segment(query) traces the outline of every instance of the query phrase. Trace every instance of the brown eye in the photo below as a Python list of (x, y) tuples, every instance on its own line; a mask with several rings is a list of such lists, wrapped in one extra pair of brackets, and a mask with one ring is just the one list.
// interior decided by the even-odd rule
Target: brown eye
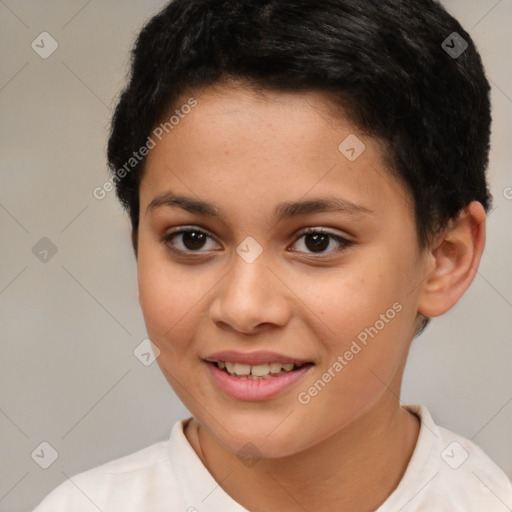
[[(315, 254), (329, 254), (341, 251), (352, 244), (353, 242), (341, 236), (319, 229), (310, 229), (309, 231), (303, 232), (295, 243), (303, 247), (296, 250), (299, 252), (303, 252)], [(302, 243), (298, 243), (301, 239), (305, 239)], [(332, 248), (327, 251), (330, 247)]]
[(323, 233), (309, 233), (305, 235), (305, 244), (308, 249), (314, 252), (322, 252), (328, 248), (330, 240), (329, 241), (330, 236)]
[(163, 242), (173, 250), (186, 253), (187, 252), (205, 252), (200, 250), (207, 246), (208, 240), (212, 238), (204, 231), (197, 229), (183, 229), (163, 236)]
[(195, 231), (189, 231), (183, 233), (183, 244), (187, 249), (194, 250), (201, 249), (204, 245), (207, 237), (204, 233)]

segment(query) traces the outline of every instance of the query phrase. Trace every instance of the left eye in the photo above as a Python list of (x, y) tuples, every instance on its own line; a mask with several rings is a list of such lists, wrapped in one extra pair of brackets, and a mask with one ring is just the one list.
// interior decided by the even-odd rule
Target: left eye
[[(341, 250), (351, 245), (351, 241), (341, 236), (319, 229), (309, 229), (301, 234), (294, 245), (299, 243), (303, 239), (302, 245), (313, 254), (318, 254), (334, 252)], [(200, 249), (210, 250), (216, 247), (207, 248), (207, 243), (208, 239), (213, 240), (209, 234), (199, 229), (193, 229), (189, 228), (167, 234), (163, 237), (163, 241), (172, 250), (183, 253), (204, 252)], [(337, 245), (337, 249), (332, 250), (332, 241)], [(291, 251), (294, 252), (307, 252), (302, 249)], [(173, 243), (174, 238), (181, 241), (178, 243)], [(330, 247), (331, 250), (327, 251)]]
[[(301, 234), (296, 243), (303, 239), (302, 246), (305, 247), (314, 254), (323, 253), (330, 253), (342, 250), (352, 244), (351, 241), (341, 236), (319, 229), (309, 229)], [(338, 245), (337, 249), (327, 251), (325, 250), (332, 246), (331, 241), (334, 241)], [(297, 252), (306, 252), (301, 250), (300, 250)]]

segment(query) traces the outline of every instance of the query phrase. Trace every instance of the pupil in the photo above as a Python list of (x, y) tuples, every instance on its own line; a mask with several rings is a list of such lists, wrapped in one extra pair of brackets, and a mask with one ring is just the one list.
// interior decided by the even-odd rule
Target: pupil
[[(306, 246), (309, 248), (307, 249), (315, 251), (316, 249), (324, 250), (328, 247), (329, 243), (329, 236), (325, 234), (318, 233), (314, 234), (307, 234), (305, 238)], [(312, 243), (308, 243), (309, 239)]]
[(199, 232), (192, 231), (183, 233), (183, 242), (185, 246), (189, 249), (200, 249), (204, 244), (205, 234)]

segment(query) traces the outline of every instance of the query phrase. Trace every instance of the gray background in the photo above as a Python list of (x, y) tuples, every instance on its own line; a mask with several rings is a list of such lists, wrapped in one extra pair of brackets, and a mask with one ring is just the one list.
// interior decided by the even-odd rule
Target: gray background
[[(102, 202), (94, 198), (91, 191), (104, 183), (107, 177), (105, 154), (109, 119), (127, 72), (129, 50), (140, 25), (164, 4), (163, 0), (47, 1), (0, 0), (1, 66), (0, 81), (1, 134), (0, 242), (2, 261), (0, 268), (0, 308), (1, 342), (0, 377), (0, 511), (28, 511), (67, 476), (139, 449), (168, 436), (172, 422), (189, 414), (172, 393), (156, 365), (144, 366), (132, 352), (147, 335), (137, 301), (136, 268), (130, 244), (128, 220), (111, 192)], [(489, 218), (487, 248), (475, 283), (456, 307), (442, 318), (438, 319), (413, 343), (403, 385), (403, 401), (426, 404), (437, 422), (477, 442), (512, 478), (512, 342), (512, 273), (510, 269), (512, 199), (512, 176), (508, 162), (512, 161), (511, 125), (512, 113), (511, 0), (455, 0), (443, 2), (473, 36), (482, 55), (493, 90), (493, 135), (489, 174), (496, 205)], [(42, 59), (30, 46), (41, 32), (48, 31), (60, 46), (48, 59)], [(58, 452), (58, 459), (45, 471), (30, 456), (44, 440)], [(45, 236), (58, 248), (44, 263), (31, 250)]]

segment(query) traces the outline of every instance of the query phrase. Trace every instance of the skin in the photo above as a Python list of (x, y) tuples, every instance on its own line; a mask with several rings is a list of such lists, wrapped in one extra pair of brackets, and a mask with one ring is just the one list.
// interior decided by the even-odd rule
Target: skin
[[(485, 240), (485, 213), (480, 203), (471, 203), (426, 250), (419, 250), (410, 195), (385, 167), (380, 141), (361, 133), (346, 118), (336, 115), (322, 93), (254, 92), (247, 87), (227, 83), (194, 92), (198, 105), (150, 151), (140, 188), (140, 226), (134, 237), (137, 247), (139, 298), (150, 339), (161, 350), (157, 361), (171, 386), (193, 415), (185, 430), (188, 441), (221, 487), (245, 508), (258, 512), (309, 510), (374, 511), (398, 485), (415, 447), (420, 425), (417, 417), (399, 406), (400, 385), (409, 347), (416, 330), (419, 315), (440, 316), (455, 304), (474, 278)], [(242, 401), (227, 396), (212, 383), (203, 358), (219, 350), (257, 351), (266, 349), (315, 363), (303, 379), (276, 398), (256, 402)], [(306, 406), (297, 400), (298, 392), (307, 391), (366, 328), (374, 325), (397, 302), (402, 309)], [(365, 207), (372, 213), (320, 212), (278, 221), (272, 214), (277, 203), (327, 197), (335, 196)], [(223, 217), (215, 218), (164, 205), (147, 209), (156, 197), (168, 192), (217, 204)], [(353, 242), (345, 248), (331, 238), (327, 248), (315, 253), (300, 230), (319, 227)], [(195, 252), (180, 234), (164, 241), (169, 232), (193, 226), (211, 235)], [(367, 148), (355, 161), (349, 161), (337, 148), (348, 135), (355, 133)], [(250, 265), (235, 250), (248, 237), (253, 237), (264, 250)], [(258, 449), (255, 464), (246, 467), (236, 455), (248, 441)], [(191, 95), (184, 95), (177, 104), (184, 104)], [(170, 247), (183, 251), (182, 256), (172, 252)]]

